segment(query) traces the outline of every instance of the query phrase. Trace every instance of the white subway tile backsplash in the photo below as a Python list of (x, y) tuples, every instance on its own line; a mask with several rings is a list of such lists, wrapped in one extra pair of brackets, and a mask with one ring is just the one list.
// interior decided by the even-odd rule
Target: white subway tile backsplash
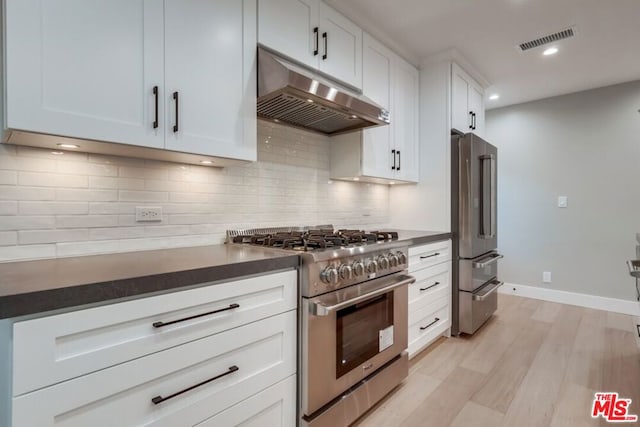
[(126, 202), (130, 201), (143, 202), (159, 202), (168, 201), (169, 197), (168, 192), (154, 191), (139, 191), (119, 190), (118, 195), (120, 201), (124, 201)]
[(19, 204), (19, 215), (39, 215), (62, 214), (89, 214), (89, 206), (88, 202), (62, 202), (40, 201), (21, 201)]
[(55, 216), (3, 216), (0, 222), (0, 230), (15, 230), (42, 229), (51, 229), (55, 227)]
[(118, 216), (114, 215), (62, 215), (60, 216), (56, 216), (55, 223), (57, 228), (86, 228), (119, 226)]
[(18, 243), (18, 233), (15, 231), (2, 231), (4, 232), (0, 232), (0, 246), (4, 246), (15, 245)]
[[(0, 260), (11, 260), (82, 255), (222, 243), (227, 229), (308, 224), (330, 224), (347, 227), (377, 228), (388, 222), (388, 186), (329, 180), (329, 137), (258, 121), (258, 161), (228, 168), (217, 168), (121, 157), (69, 152), (55, 158), (48, 150), (0, 144), (0, 216)], [(158, 206), (163, 208), (162, 222), (157, 223), (135, 222), (135, 206)]]
[(47, 258), (52, 258), (56, 257), (56, 244), (48, 244), (46, 245), (22, 245), (6, 246), (0, 247), (0, 262), (24, 260)]
[(18, 231), (18, 237), (20, 245), (30, 244), (53, 243), (60, 242), (83, 241), (87, 241), (89, 236), (89, 229), (71, 229), (69, 230), (24, 230)]
[(18, 202), (16, 201), (0, 201), (0, 215), (16, 215), (18, 212)]
[(26, 187), (22, 186), (6, 186), (0, 185), (0, 200), (11, 200), (15, 201), (28, 200), (54, 200), (56, 197), (56, 190), (52, 188)]
[(72, 189), (60, 188), (55, 190), (55, 199), (63, 201), (118, 201), (118, 190), (80, 189)]

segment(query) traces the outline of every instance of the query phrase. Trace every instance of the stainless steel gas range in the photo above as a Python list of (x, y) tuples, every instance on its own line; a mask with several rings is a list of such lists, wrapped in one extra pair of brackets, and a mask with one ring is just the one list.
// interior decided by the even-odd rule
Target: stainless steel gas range
[(228, 231), (228, 241), (235, 243), (260, 245), (279, 251), (299, 251), (302, 261), (300, 273), (299, 384), (300, 424), (304, 426), (324, 426), (339, 427), (349, 425), (398, 385), (408, 375), (407, 338), (408, 325), (407, 300), (408, 285), (416, 280), (407, 274), (408, 248), (393, 232), (366, 232), (358, 230), (335, 230), (330, 226), (317, 227), (244, 230)]

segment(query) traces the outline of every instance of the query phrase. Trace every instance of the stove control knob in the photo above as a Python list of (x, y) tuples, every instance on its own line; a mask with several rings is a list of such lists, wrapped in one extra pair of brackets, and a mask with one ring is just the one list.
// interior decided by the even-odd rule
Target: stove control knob
[(376, 261), (376, 260), (371, 259), (369, 260), (368, 260), (366, 265), (366, 269), (368, 273), (376, 273), (378, 270), (378, 264)]
[(390, 267), (393, 268), (397, 267), (399, 262), (398, 256), (392, 253), (390, 253), (387, 255), (387, 259), (388, 257)]
[(398, 258), (399, 263), (402, 264), (406, 264), (407, 262), (407, 257), (403, 252), (399, 251), (396, 254)]
[(336, 268), (334, 267), (328, 266), (321, 272), (320, 277), (322, 281), (323, 282), (327, 284), (337, 284), (338, 280), (338, 272)]
[(357, 261), (352, 264), (352, 270), (355, 277), (361, 276), (364, 275), (365, 271), (365, 266), (363, 262), (361, 261)]
[(383, 255), (380, 255), (377, 259), (378, 264), (380, 268), (384, 270), (389, 268), (389, 261), (387, 257)]
[(340, 266), (338, 271), (341, 279), (345, 280), (349, 280), (352, 279), (353, 275), (353, 271), (351, 266), (344, 264)]

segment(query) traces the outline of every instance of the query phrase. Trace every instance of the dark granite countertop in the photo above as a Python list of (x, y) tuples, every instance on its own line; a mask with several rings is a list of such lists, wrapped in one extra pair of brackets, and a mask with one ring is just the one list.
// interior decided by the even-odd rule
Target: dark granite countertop
[(451, 239), (454, 234), (450, 232), (434, 231), (406, 230), (391, 229), (384, 229), (384, 231), (394, 231), (398, 232), (399, 241), (407, 242), (409, 246), (415, 246), (443, 240)]
[(184, 287), (288, 268), (296, 268), (299, 264), (299, 257), (295, 254), (274, 253), (261, 248), (241, 245), (213, 245), (209, 246), (171, 249), (41, 260), (0, 263), (0, 319), (13, 317), (94, 303), (98, 303), (156, 292), (174, 290)]

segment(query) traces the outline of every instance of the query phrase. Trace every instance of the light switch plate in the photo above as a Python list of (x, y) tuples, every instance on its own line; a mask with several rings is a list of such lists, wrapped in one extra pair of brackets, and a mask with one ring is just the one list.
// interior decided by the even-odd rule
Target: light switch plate
[(543, 282), (546, 283), (551, 283), (551, 272), (543, 272)]
[(558, 207), (561, 208), (567, 208), (568, 204), (568, 197), (566, 196), (558, 196)]

